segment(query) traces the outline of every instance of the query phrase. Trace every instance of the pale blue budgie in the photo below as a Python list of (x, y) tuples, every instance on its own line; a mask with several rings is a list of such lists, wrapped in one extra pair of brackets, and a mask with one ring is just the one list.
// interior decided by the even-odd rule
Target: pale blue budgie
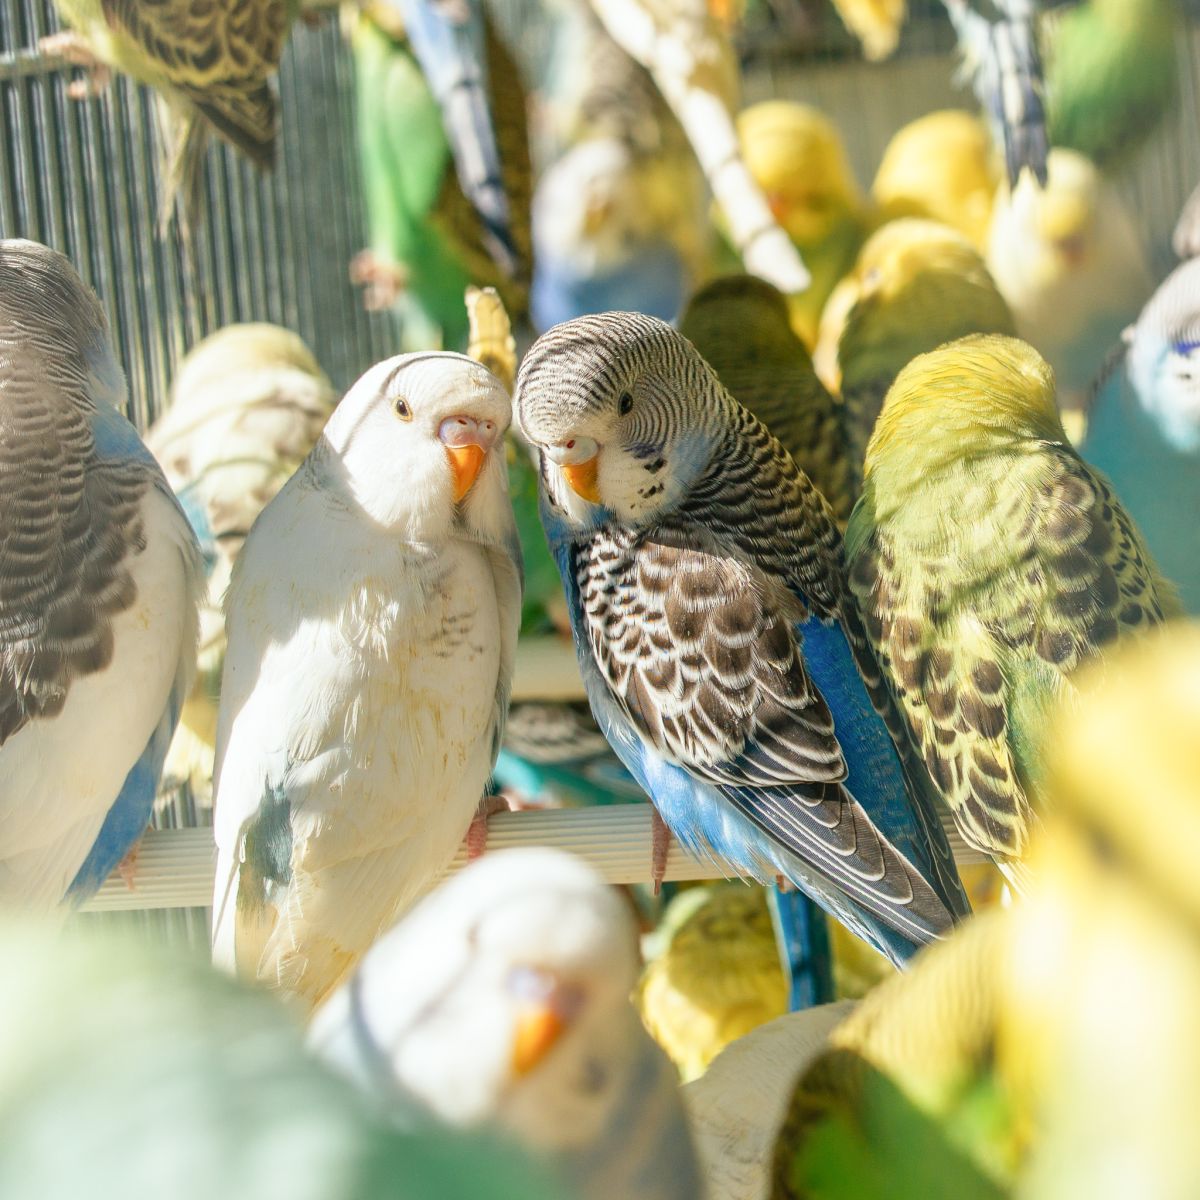
[(315, 1005), (354, 965), (371, 943), (448, 865), (472, 823), (501, 742), (520, 617), (520, 551), (507, 492), (503, 438), (512, 414), (508, 395), (496, 377), (471, 359), (448, 352), (394, 357), (369, 369), (343, 398), (312, 453), (256, 521), (235, 566), (226, 606), (227, 639), (216, 761), (215, 833), (218, 851), (214, 915), (214, 960)]
[[(720, 855), (739, 870), (764, 881), (781, 874), (898, 964), (969, 911), (932, 799), (888, 700), (847, 587), (840, 537), (827, 504), (769, 432), (728, 394), (693, 346), (667, 324), (640, 314), (613, 313), (570, 321), (540, 338), (522, 362), (515, 403), (522, 431), (542, 451), (543, 523), (563, 576), (583, 678), (596, 718), (622, 761), (650, 795), (667, 828), (695, 855)], [(872, 702), (879, 704), (899, 738), (895, 747)], [(655, 872), (661, 869), (666, 845), (657, 838)], [(902, 757), (915, 786), (908, 795)]]
[(697, 1200), (701, 1182), (682, 1108), (675, 1069), (643, 1027), (630, 999), (639, 966), (631, 912), (618, 894), (581, 860), (544, 847), (491, 853), (448, 881), (372, 947), (351, 979), (318, 1010), (310, 1027), (309, 1046), (366, 1090), (401, 1124), (419, 1128), (436, 1122), (503, 1133), (552, 1166), (580, 1200)]
[(1126, 346), (1092, 399), (1081, 455), (1105, 472), (1140, 529), (1165, 576), (1177, 585), (1186, 610), (1200, 616), (1200, 259), (1183, 263), (1164, 281), (1125, 336)]
[(33, 241), (0, 240), (0, 489), (4, 497), (0, 528), (0, 826), (0, 901), (43, 909), (90, 896), (136, 844), (149, 820), (165, 755), (194, 671), (202, 570), (195, 537), (153, 457), (122, 414), (127, 392), (100, 303), (65, 256)]
[(391, 1129), (341, 1078), (306, 1054), (300, 1032), (272, 998), (222, 977), (195, 959), (112, 934), (61, 938), (34, 921), (0, 923), (0, 949), (9, 972), (0, 1005), (0, 1196), (42, 1200), (141, 1200), (148, 1197), (199, 1200), (567, 1200), (563, 1192), (518, 1149), (481, 1134), (426, 1130), (418, 1136)]

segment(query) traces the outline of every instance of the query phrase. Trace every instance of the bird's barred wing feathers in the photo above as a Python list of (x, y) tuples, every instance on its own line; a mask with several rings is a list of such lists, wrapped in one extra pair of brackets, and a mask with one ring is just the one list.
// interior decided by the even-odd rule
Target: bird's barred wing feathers
[(276, 130), (275, 100), (266, 81), (279, 64), (287, 31), (287, 0), (236, 0), (232, 3), (205, 3), (200, 0), (101, 0), (108, 23), (124, 32), (156, 63), (166, 79), (196, 105), (221, 133), (262, 166), (271, 164)]
[(73, 679), (104, 669), (113, 655), (112, 617), (133, 605), (136, 590), (126, 557), (145, 546), (140, 502), (152, 478), (139, 463), (98, 463), (86, 406), (51, 401), (31, 391), (4, 407), (0, 438), (0, 555), (5, 567), (0, 579), (0, 745), (32, 719), (54, 716), (62, 709)]
[[(1139, 535), (1104, 480), (1064, 447), (1030, 488), (1000, 488), (981, 482), (981, 494), (962, 496), (965, 512), (988, 512), (1007, 503), (1015, 510), (998, 517), (1004, 528), (1018, 531), (1008, 553), (987, 579), (955, 580), (951, 565), (933, 558), (917, 565), (906, 545), (907, 573), (926, 582), (920, 589), (901, 589), (897, 576), (898, 547), (876, 529), (855, 554), (849, 578), (866, 616), (865, 627), (920, 744), (926, 766), (953, 809), (964, 837), (978, 848), (1001, 857), (1021, 857), (1032, 818), (1027, 790), (1036, 784), (1036, 722), (1076, 667), (1123, 634), (1163, 621), (1174, 599), (1156, 574)], [(967, 588), (981, 601), (965, 605)]]
[(575, 550), (575, 564), (585, 635), (603, 679), (630, 721), (661, 755), (714, 787), (770, 837), (891, 924), (927, 936), (945, 926), (944, 907), (916, 870), (885, 840), (856, 799), (841, 784), (848, 771), (828, 707), (809, 676), (792, 626), (803, 615), (792, 597), (756, 569), (718, 552), (700, 528), (660, 526), (651, 537), (603, 529)]

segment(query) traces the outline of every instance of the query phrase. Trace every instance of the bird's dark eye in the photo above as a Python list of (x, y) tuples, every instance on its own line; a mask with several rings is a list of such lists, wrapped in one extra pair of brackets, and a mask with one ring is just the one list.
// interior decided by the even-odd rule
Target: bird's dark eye
[(405, 399), (401, 397), (397, 397), (393, 402), (393, 408), (397, 416), (401, 419), (407, 421), (412, 420), (412, 413), (410, 408)]
[(626, 392), (621, 395), (619, 402), (619, 415), (627, 415), (633, 408), (634, 401), (631, 393)]

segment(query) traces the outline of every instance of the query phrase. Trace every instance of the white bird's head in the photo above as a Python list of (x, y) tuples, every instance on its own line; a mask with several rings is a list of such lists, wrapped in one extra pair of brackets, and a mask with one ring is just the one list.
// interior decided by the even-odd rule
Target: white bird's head
[(613, 312), (577, 318), (554, 327), (536, 341), (521, 364), (515, 398), (517, 418), (523, 434), (541, 450), (542, 478), (550, 500), (572, 525), (586, 526), (595, 522), (602, 508), (633, 525), (646, 523), (677, 506), (709, 463), (733, 403), (695, 347), (666, 322), (643, 314)]
[(461, 521), (490, 535), (503, 529), (502, 515), (508, 502), (503, 436), (511, 420), (511, 405), (505, 389), (491, 372), (470, 358), (455, 353), (427, 352), (399, 356), (374, 365), (357, 381), (335, 409), (314, 456), (325, 485), (337, 488), (371, 519), (413, 541), (429, 541)]
[(1182, 453), (1195, 454), (1200, 450), (1200, 259), (1192, 259), (1177, 267), (1158, 289), (1126, 336), (1129, 342), (1128, 370), (1142, 406), (1171, 444)]
[(593, 1143), (620, 1104), (630, 1105), (627, 1091), (641, 1055), (654, 1050), (629, 1000), (638, 968), (631, 917), (619, 897), (582, 861), (551, 849), (533, 848), (490, 853), (441, 886), (370, 949), (353, 978), (316, 1012), (310, 1031), (310, 1045), (333, 1065), (380, 1095), (460, 1126), (489, 1125), (505, 1129), (539, 1151), (552, 1154)]

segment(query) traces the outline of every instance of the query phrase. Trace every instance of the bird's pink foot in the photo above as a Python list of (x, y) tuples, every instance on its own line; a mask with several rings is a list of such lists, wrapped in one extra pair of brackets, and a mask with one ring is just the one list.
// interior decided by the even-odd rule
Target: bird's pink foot
[(488, 819), (496, 813), (511, 811), (508, 800), (503, 796), (484, 796), (468, 829), (465, 839), (468, 862), (473, 862), (485, 853), (488, 839)]
[(62, 58), (73, 65), (82, 68), (86, 72), (85, 79), (72, 81), (67, 88), (68, 97), (77, 100), (85, 99), (101, 94), (111, 83), (112, 76), (110, 68), (96, 57), (84, 39), (77, 32), (65, 31), (44, 37), (39, 42), (39, 51), (44, 55)]
[(130, 891), (136, 890), (135, 880), (137, 872), (137, 865), (140, 853), (141, 843), (140, 838), (128, 851), (117, 866), (116, 871)]
[(364, 288), (364, 307), (369, 311), (378, 311), (390, 308), (407, 285), (407, 274), (400, 265), (383, 260), (371, 250), (365, 249), (356, 254), (350, 262), (349, 271), (351, 283)]
[(652, 804), (651, 808), (652, 856), (652, 876), (653, 894), (658, 897), (665, 876), (668, 857), (672, 840), (671, 832)]

